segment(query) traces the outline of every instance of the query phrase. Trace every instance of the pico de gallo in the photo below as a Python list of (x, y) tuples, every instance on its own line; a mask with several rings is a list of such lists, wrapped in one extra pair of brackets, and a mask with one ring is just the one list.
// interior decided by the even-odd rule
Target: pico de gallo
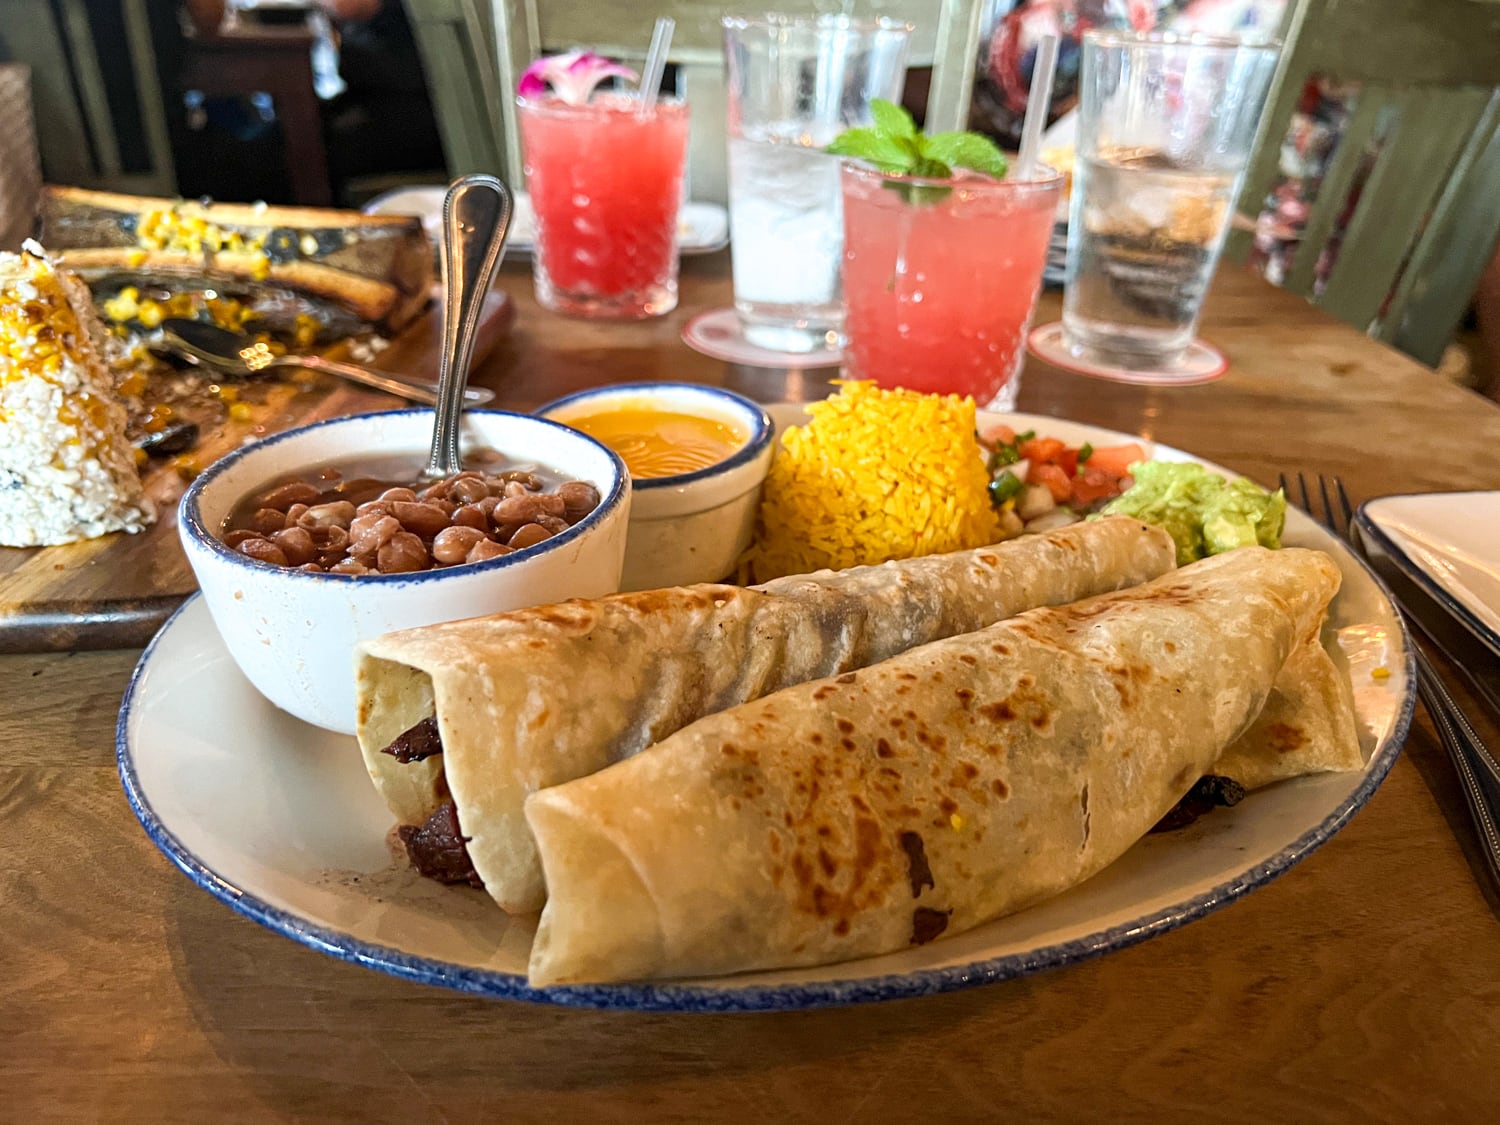
[(1042, 531), (1074, 522), (1097, 511), (1131, 486), (1130, 465), (1147, 460), (1146, 450), (1139, 442), (1097, 447), (1087, 443), (1074, 447), (1057, 438), (1040, 436), (1032, 429), (1019, 433), (1002, 423), (984, 428), (978, 435), (991, 479), (988, 493), (1000, 516), (1003, 531), (1008, 537), (1027, 531)]

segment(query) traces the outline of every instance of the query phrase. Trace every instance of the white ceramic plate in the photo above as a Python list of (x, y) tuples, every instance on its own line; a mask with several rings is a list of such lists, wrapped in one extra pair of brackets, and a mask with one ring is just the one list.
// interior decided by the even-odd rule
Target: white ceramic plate
[[(729, 244), (728, 210), (716, 203), (689, 202), (683, 205), (679, 221), (679, 253), (688, 256), (716, 252)], [(446, 188), (438, 186), (396, 189), (366, 203), (364, 213), (376, 215), (413, 215), (421, 218), (427, 234), (435, 242), (441, 238), (441, 214)], [(515, 210), (507, 246), (507, 255), (530, 255), (535, 238), (535, 214), (527, 192), (517, 190), (513, 193)]]
[(1401, 570), (1434, 598), (1500, 657), (1500, 491), (1389, 496), (1364, 503), (1357, 518), (1361, 532), (1385, 550)]
[[(1275, 878), (1330, 838), (1372, 794), (1393, 763), (1408, 729), (1413, 705), (1410, 660), (1400, 623), (1377, 580), (1339, 543), (1302, 514), (1289, 512), (1287, 542), (1326, 550), (1340, 562), (1345, 584), (1333, 606), (1330, 640), (1349, 666), (1367, 764), (1362, 771), (1306, 777), (1266, 789), (1179, 832), (1148, 836), (1099, 876), (1049, 902), (954, 937), (879, 958), (815, 968), (663, 983), (529, 988), (524, 973), (535, 919), (508, 919), (481, 891), (441, 886), (411, 874), (387, 849), (390, 814), (369, 782), (355, 741), (304, 725), (264, 701), (238, 671), (197, 597), (167, 623), (142, 657), (122, 705), (117, 735), (119, 768), (128, 799), (152, 840), (199, 885), (249, 917), (315, 949), (407, 978), (492, 996), (597, 1007), (709, 1010), (788, 1009), (926, 994), (1005, 979), (1124, 947), (1208, 913)], [(1005, 422), (1077, 443), (1109, 445), (1134, 438), (1042, 416), (1006, 415)], [(1156, 458), (1193, 460), (1181, 451), (1157, 446)], [(772, 408), (780, 423), (797, 418), (799, 408)]]

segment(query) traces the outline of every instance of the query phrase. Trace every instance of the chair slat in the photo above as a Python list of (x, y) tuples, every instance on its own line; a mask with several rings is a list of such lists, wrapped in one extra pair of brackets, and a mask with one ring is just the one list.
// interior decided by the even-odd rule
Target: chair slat
[(1354, 111), (1338, 143), (1333, 158), (1318, 190), (1285, 282), (1285, 287), (1306, 297), (1313, 297), (1316, 265), (1343, 211), (1356, 175), (1364, 162), (1369, 143), (1373, 139), (1385, 111), (1393, 105), (1395, 96), (1388, 87), (1371, 83), (1360, 90)]
[(1487, 264), (1500, 235), (1500, 90), (1491, 95), (1481, 122), (1447, 182), (1433, 216), (1404, 273), (1377, 335), (1429, 365), (1437, 365), (1472, 293), (1475, 280)]
[(1456, 162), (1488, 102), (1489, 91), (1422, 88), (1408, 92), (1397, 121), (1387, 137), (1343, 240), (1338, 261), (1318, 303), (1330, 312), (1356, 326), (1371, 326), (1393, 289), (1399, 272)]

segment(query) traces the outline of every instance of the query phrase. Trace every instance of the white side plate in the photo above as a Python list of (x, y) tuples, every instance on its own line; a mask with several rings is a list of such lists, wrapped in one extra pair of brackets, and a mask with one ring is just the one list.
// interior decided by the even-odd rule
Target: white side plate
[(1500, 492), (1463, 492), (1390, 496), (1364, 503), (1357, 517), (1361, 533), (1381, 547), (1407, 576), (1419, 585), (1500, 657)]
[[(724, 248), (729, 242), (728, 213), (722, 205), (703, 202), (686, 202), (679, 215), (679, 253), (683, 255), (708, 254)], [(437, 185), (398, 189), (385, 193), (366, 203), (363, 213), (375, 215), (411, 215), (421, 218), (428, 237), (436, 243), (441, 237), (441, 215), (446, 188)], [(513, 194), (515, 210), (507, 246), (507, 255), (526, 256), (533, 250), (535, 238), (535, 215), (528, 193), (516, 190)]]

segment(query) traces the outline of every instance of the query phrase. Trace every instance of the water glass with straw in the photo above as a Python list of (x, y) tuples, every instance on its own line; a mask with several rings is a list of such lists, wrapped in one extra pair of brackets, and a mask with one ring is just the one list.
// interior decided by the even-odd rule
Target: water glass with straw
[[(961, 125), (967, 118), (967, 96), (958, 96), (929, 112), (928, 132), (917, 134), (910, 118), (895, 106), (878, 106), (877, 128), (835, 146), (835, 150), (859, 159), (842, 165), (845, 245), (843, 277), (847, 337), (845, 360), (850, 374), (889, 387), (973, 396), (982, 408), (1013, 410), (1018, 393), (1025, 338), (1036, 303), (1062, 183), (1059, 173), (1038, 163), (1037, 153), (1056, 60), (1056, 38), (1047, 38), (1038, 53), (1021, 152), (1010, 167), (989, 138), (941, 127)], [(903, 150), (917, 155), (903, 166), (890, 158)]]
[(538, 303), (551, 311), (588, 318), (640, 318), (664, 315), (678, 302), (678, 231), (686, 160), (689, 112), (682, 100), (657, 96), (675, 24), (671, 19), (659, 19), (636, 92), (593, 92), (604, 76), (635, 75), (624, 68), (581, 52), (540, 60), (527, 70), (517, 102), (527, 186), (536, 220), (533, 273)]
[(799, 16), (772, 14), (750, 18), (731, 16), (723, 20), (728, 91), (729, 201), (736, 328), (747, 344), (774, 352), (806, 356), (838, 349), (842, 317), (838, 274), (843, 241), (838, 160), (823, 150), (844, 128), (869, 125), (872, 99), (899, 101), (905, 80), (911, 25), (888, 19), (856, 19), (846, 15)]

